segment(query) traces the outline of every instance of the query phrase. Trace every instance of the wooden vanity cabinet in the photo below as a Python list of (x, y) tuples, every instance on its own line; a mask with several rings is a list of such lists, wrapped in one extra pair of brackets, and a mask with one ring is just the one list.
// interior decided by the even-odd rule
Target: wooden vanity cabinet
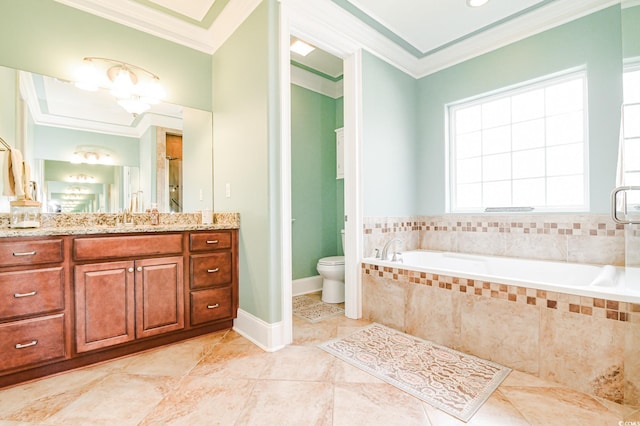
[[(159, 235), (102, 237), (96, 238), (77, 238), (74, 242), (74, 259), (102, 261), (97, 263), (84, 263), (75, 266), (76, 350), (80, 353), (174, 331), (184, 328), (184, 297), (183, 256), (140, 258), (140, 252), (150, 255), (166, 255), (182, 251), (182, 234), (163, 234)], [(105, 262), (105, 255), (115, 257), (135, 257), (135, 259)]]
[(70, 314), (67, 308), (69, 304), (67, 300), (69, 281), (65, 273), (64, 256), (65, 242), (63, 238), (0, 239), (0, 375), (70, 358)]
[(238, 231), (234, 229), (146, 233), (83, 235), (47, 237), (0, 238), (0, 387), (6, 386), (148, 349), (215, 331), (231, 328), (238, 308)]

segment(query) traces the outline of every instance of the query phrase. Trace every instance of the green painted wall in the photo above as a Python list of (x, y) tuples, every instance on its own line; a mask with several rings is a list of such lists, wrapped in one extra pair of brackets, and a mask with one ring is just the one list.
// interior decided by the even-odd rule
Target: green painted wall
[(316, 268), (317, 260), (322, 257), (338, 255), (339, 235), (339, 227), (337, 219), (338, 205), (344, 210), (343, 198), (338, 200), (338, 188), (340, 180), (336, 180), (336, 146), (335, 130), (337, 126), (337, 100), (295, 85), (291, 85), (291, 139), (292, 215), (295, 220), (292, 227), (292, 258), (293, 280), (318, 275)]
[(127, 166), (139, 167), (140, 161), (139, 139), (130, 137), (106, 134), (39, 125), (34, 125), (33, 129), (35, 158), (40, 159), (63, 161), (69, 161), (78, 146), (91, 145), (106, 146), (110, 148), (113, 161), (111, 164)]
[[(337, 201), (336, 214), (336, 223), (338, 227), (338, 231), (344, 228), (344, 218), (345, 214), (344, 205), (344, 179), (336, 179), (336, 197)], [(342, 97), (336, 99), (336, 128), (340, 128), (344, 126), (344, 98)], [(338, 240), (336, 241), (337, 249), (336, 253), (339, 255), (344, 255), (341, 238), (338, 234)]]
[[(0, 137), (13, 147), (16, 147), (15, 143), (16, 139), (16, 101), (10, 101), (8, 102), (0, 102)], [(17, 74), (15, 70), (3, 67), (0, 67), (0, 93), (3, 99), (8, 99), (15, 100), (17, 91)]]
[(622, 14), (623, 46), (624, 58), (635, 58), (635, 60), (640, 59), (640, 5), (635, 5), (637, 6), (622, 8)]
[(421, 161), (416, 155), (417, 150), (418, 108), (418, 81), (369, 53), (365, 52), (362, 59), (363, 137), (362, 153), (363, 159), (362, 173), (363, 193), (363, 211), (365, 216), (397, 216), (418, 214), (416, 201), (419, 184), (416, 180), (418, 163), (424, 168), (429, 162)]
[(614, 6), (467, 61), (419, 80), (419, 148), (416, 153), (421, 165), (417, 173), (419, 209), (422, 214), (441, 214), (445, 212), (445, 162), (445, 105), (449, 103), (556, 72), (586, 64), (588, 75), (589, 120), (589, 159), (590, 211), (594, 213), (607, 213), (609, 209), (609, 195), (614, 186), (617, 155), (617, 145), (620, 121), (622, 59), (621, 54), (621, 22), (619, 6)]
[(160, 76), (161, 81), (167, 92), (167, 102), (211, 111), (211, 55), (174, 43), (56, 2), (52, 0), (0, 0), (0, 56), (0, 65), (20, 69), (73, 81), (75, 71), (85, 56), (106, 57), (131, 63), (154, 72)]
[[(281, 280), (279, 265), (281, 254), (278, 223), (280, 217), (279, 202), (280, 172), (277, 149), (279, 145), (278, 106), (277, 68), (273, 61), (277, 59), (277, 1), (264, 0), (213, 56), (214, 130), (214, 206), (216, 211), (239, 212), (241, 218), (240, 241), (240, 308), (270, 324), (281, 320), (280, 306)], [(226, 184), (230, 185), (231, 197), (225, 197)]]

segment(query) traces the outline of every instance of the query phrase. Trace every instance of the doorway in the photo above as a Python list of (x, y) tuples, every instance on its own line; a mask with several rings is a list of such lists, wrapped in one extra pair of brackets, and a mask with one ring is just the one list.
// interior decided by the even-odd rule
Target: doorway
[[(282, 282), (281, 295), (282, 329), (282, 342), (286, 345), (292, 341), (292, 271), (291, 262), (292, 256), (291, 237), (292, 227), (291, 200), (291, 134), (291, 110), (290, 91), (291, 77), (289, 71), (290, 62), (289, 47), (291, 34), (298, 37), (343, 60), (344, 126), (344, 165), (345, 293), (345, 315), (350, 318), (361, 318), (362, 296), (360, 270), (359, 266), (362, 250), (362, 210), (360, 169), (361, 165), (361, 119), (362, 115), (361, 74), (362, 55), (361, 47), (349, 39), (342, 37), (329, 25), (320, 25), (313, 14), (309, 14), (308, 7), (301, 5), (304, 10), (291, 10), (292, 5), (282, 2), (280, 10), (280, 57), (281, 129), (283, 130), (281, 140), (281, 160), (282, 168), (281, 183), (282, 209), (281, 220), (282, 256), (281, 260)], [(295, 16), (290, 19), (292, 11)]]
[(183, 201), (182, 174), (183, 142), (182, 135), (176, 134), (166, 134), (166, 159), (168, 162), (167, 172), (168, 178), (168, 192), (169, 212), (173, 213), (182, 212)]

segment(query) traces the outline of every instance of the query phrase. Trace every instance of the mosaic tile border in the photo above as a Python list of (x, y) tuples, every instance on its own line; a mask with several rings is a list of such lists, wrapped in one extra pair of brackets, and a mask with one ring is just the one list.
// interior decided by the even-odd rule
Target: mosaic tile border
[(430, 286), (452, 291), (489, 298), (497, 299), (549, 309), (578, 314), (599, 318), (627, 322), (640, 323), (640, 304), (629, 303), (599, 298), (595, 298), (497, 283), (434, 274), (399, 268), (391, 268), (362, 262), (362, 273), (375, 278), (388, 279), (404, 283)]
[(404, 232), (409, 231), (434, 231), (453, 232), (534, 234), (586, 236), (599, 237), (617, 237), (626, 235), (624, 225), (615, 223), (605, 215), (583, 215), (569, 216), (545, 215), (537, 217), (529, 216), (515, 220), (513, 216), (501, 216), (481, 217), (465, 215), (453, 215), (449, 216), (421, 216), (402, 218), (366, 218), (363, 228), (364, 234)]

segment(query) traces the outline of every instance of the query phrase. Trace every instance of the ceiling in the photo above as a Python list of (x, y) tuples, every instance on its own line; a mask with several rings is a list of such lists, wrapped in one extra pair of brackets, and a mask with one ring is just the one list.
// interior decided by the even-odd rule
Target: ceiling
[[(312, 21), (333, 29), (344, 37), (358, 42), (368, 50), (414, 76), (419, 77), (470, 57), (523, 37), (616, 3), (620, 0), (490, 0), (485, 6), (470, 8), (464, 0), (279, 0), (288, 6), (290, 15), (306, 14)], [(263, 0), (108, 0), (55, 0), (55, 1), (205, 52), (213, 53)], [(171, 105), (160, 104), (142, 118), (125, 113), (107, 94), (84, 93), (67, 82), (36, 76), (24, 76), (30, 101), (35, 120), (40, 124), (87, 129), (137, 138), (150, 124), (178, 128), (182, 111)], [(305, 57), (291, 52), (292, 69), (291, 82), (335, 98), (342, 96), (343, 60), (321, 49), (317, 49)], [(291, 26), (292, 39), (305, 39), (305, 30)], [(484, 46), (478, 41), (485, 39), (491, 44)]]
[[(454, 60), (463, 60), (454, 51), (459, 46), (472, 50), (465, 55), (481, 54), (488, 50), (475, 42), (482, 38), (491, 38), (492, 49), (501, 43), (495, 38), (504, 38), (504, 44), (564, 22), (619, 2), (619, 0), (490, 0), (486, 5), (476, 8), (469, 7), (465, 0), (280, 0), (283, 4), (315, 18), (322, 16), (327, 23), (343, 29), (379, 56), (418, 77), (435, 71), (443, 64), (435, 65), (433, 57), (441, 57), (444, 51)], [(253, 10), (262, 0), (108, 0), (56, 0), (56, 1), (212, 54)], [(328, 75), (335, 76), (334, 65), (324, 62), (322, 55), (311, 55), (307, 58), (297, 57), (294, 60)], [(470, 40), (475, 41), (470, 48)]]

